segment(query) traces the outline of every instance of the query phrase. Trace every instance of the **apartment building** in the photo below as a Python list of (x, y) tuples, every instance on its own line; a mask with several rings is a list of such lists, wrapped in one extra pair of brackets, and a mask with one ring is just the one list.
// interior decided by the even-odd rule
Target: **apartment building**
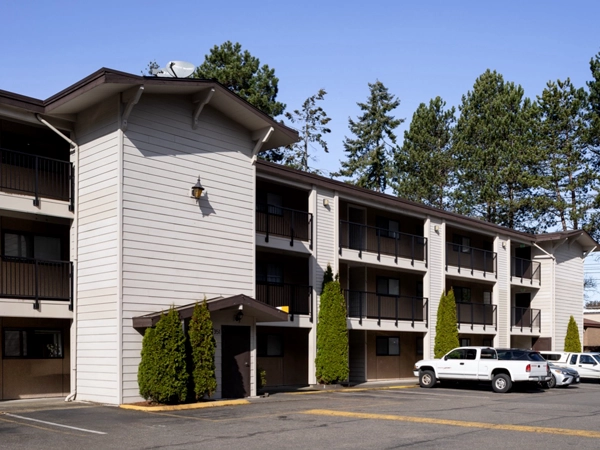
[[(266, 370), (268, 386), (285, 386), (315, 384), (316, 325), (322, 274), (329, 263), (338, 275), (347, 301), (351, 382), (409, 377), (415, 360), (432, 355), (437, 309), (443, 291), (454, 288), (461, 343), (561, 350), (571, 314), (583, 330), (583, 258), (598, 245), (583, 231), (535, 235), (518, 232), (256, 159), (259, 152), (295, 142), (299, 136), (213, 81), (143, 77), (103, 68), (44, 101), (0, 90), (0, 352), (0, 399), (58, 396), (116, 404), (138, 401), (137, 370), (144, 330), (155, 324), (163, 311), (176, 306), (185, 327), (195, 303), (207, 298), (217, 343), (217, 398), (256, 396), (257, 368)], [(191, 187), (202, 188), (202, 195), (193, 195)]]

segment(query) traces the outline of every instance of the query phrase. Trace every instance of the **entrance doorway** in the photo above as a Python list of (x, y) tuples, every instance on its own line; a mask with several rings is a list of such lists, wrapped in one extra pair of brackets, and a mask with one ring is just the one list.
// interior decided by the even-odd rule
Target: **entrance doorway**
[(250, 365), (251, 360), (250, 345), (250, 326), (222, 326), (222, 398), (242, 398), (250, 396)]

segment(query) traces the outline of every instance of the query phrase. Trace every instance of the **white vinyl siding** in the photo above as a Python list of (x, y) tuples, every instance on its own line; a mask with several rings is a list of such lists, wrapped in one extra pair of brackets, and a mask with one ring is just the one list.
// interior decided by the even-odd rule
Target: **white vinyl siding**
[[(428, 276), (425, 277), (424, 282), (429, 281), (429, 299), (428, 304), (429, 322), (429, 356), (427, 353), (427, 346), (424, 346), (424, 358), (433, 357), (433, 351), (435, 343), (435, 325), (437, 321), (437, 313), (441, 296), (445, 288), (445, 235), (446, 227), (439, 218), (431, 218), (429, 222), (428, 255)], [(424, 286), (424, 295), (428, 293)], [(435, 227), (438, 227), (438, 232), (435, 231)]]
[[(510, 335), (511, 307), (510, 284), (510, 266), (511, 262), (510, 251), (511, 246), (509, 241), (501, 237), (495, 240), (494, 250), (497, 255), (496, 268), (497, 268), (495, 289), (497, 289), (497, 316), (498, 342), (497, 346), (506, 348), (511, 346)], [(506, 248), (502, 247), (501, 242), (506, 242)]]
[(578, 326), (580, 335), (580, 340), (583, 344), (583, 291), (584, 269), (581, 246), (575, 242), (569, 242), (560, 246), (554, 253), (556, 258), (555, 279), (555, 329), (554, 331), (555, 341), (554, 345), (556, 350), (563, 350), (565, 337), (570, 316), (573, 316)]

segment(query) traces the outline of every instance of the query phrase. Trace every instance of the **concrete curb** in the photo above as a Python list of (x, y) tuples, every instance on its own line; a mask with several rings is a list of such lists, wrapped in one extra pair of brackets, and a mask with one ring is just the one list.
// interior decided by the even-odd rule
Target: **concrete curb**
[(174, 405), (145, 406), (129, 404), (122, 404), (118, 406), (123, 409), (150, 412), (179, 411), (184, 410), (191, 410), (209, 408), (227, 406), (233, 406), (249, 404), (251, 403), (247, 400), (225, 400), (221, 401), (217, 401), (194, 403), (190, 404)]
[(342, 393), (353, 392), (367, 391), (382, 390), (386, 390), (407, 389), (420, 387), (417, 385), (398, 385), (396, 386), (386, 386), (376, 387), (378, 386), (368, 387), (344, 388), (334, 389), (316, 390), (300, 392), (290, 392), (287, 394), (296, 395), (301, 395), (320, 394), (340, 392)]

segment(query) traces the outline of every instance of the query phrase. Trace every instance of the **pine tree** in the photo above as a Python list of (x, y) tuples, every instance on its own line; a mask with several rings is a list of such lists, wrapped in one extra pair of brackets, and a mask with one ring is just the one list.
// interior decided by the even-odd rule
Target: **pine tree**
[(535, 189), (539, 187), (539, 157), (533, 132), (534, 107), (530, 100), (525, 98), (523, 89), (513, 83), (506, 83), (501, 74), (488, 70), (476, 80), (472, 91), (462, 97), (461, 112), (454, 134), (457, 185), (454, 194), (457, 212), (511, 228), (531, 231), (531, 215)]
[(459, 346), (456, 310), (456, 302), (452, 288), (447, 294), (443, 293), (440, 300), (437, 314), (436, 331), (434, 349), (435, 358), (440, 358), (453, 349)]
[(580, 229), (586, 222), (589, 210), (593, 207), (593, 199), (590, 193), (596, 183), (596, 176), (592, 167), (592, 159), (587, 147), (588, 124), (586, 120), (587, 94), (583, 89), (576, 89), (568, 79), (565, 81), (549, 82), (538, 100), (539, 114), (539, 145), (541, 153), (545, 159), (543, 188), (545, 203), (542, 215), (550, 226), (558, 224), (563, 231), (571, 229)]
[(564, 343), (564, 352), (581, 352), (581, 344), (578, 327), (573, 316), (570, 316)]
[(359, 186), (380, 192), (384, 192), (388, 184), (389, 172), (388, 161), (393, 159), (393, 152), (396, 146), (396, 138), (394, 131), (405, 119), (396, 119), (389, 113), (399, 106), (400, 100), (395, 98), (379, 80), (372, 84), (369, 83), (370, 95), (366, 103), (357, 103), (363, 113), (356, 122), (349, 118), (349, 127), (355, 139), (345, 138), (344, 146), (348, 161), (341, 161), (341, 170), (332, 176), (351, 178), (353, 183)]
[(318, 93), (306, 99), (302, 105), (301, 109), (285, 113), (285, 117), (294, 123), (299, 125), (299, 141), (286, 149), (287, 157), (285, 161), (286, 165), (305, 171), (320, 174), (319, 170), (309, 168), (309, 159), (315, 159), (315, 157), (310, 157), (309, 150), (312, 144), (316, 144), (323, 149), (324, 152), (328, 153), (327, 143), (323, 140), (323, 135), (332, 131), (326, 126), (331, 120), (321, 106), (316, 105), (318, 101), (322, 101), (327, 93), (324, 89), (320, 89)]
[(206, 299), (201, 303), (196, 303), (189, 325), (189, 338), (192, 356), (193, 368), (192, 375), (195, 395), (197, 400), (206, 396), (210, 397), (215, 392), (217, 387), (215, 363), (215, 352), (216, 344), (213, 333), (213, 325), (207, 303)]
[(142, 343), (141, 362), (138, 368), (138, 382), (141, 396), (148, 400), (163, 403), (173, 403), (182, 402), (186, 399), (188, 375), (186, 365), (186, 359), (185, 338), (178, 312), (172, 307), (167, 314), (162, 316), (154, 329), (147, 329)]
[[(592, 75), (592, 80), (587, 82), (589, 91), (588, 100), (588, 118), (589, 127), (587, 140), (593, 159), (593, 167), (596, 173), (600, 173), (600, 52), (590, 60), (590, 67)], [(598, 241), (600, 238), (600, 192), (596, 194), (592, 207), (594, 208), (589, 219), (584, 225), (584, 229), (589, 232), (594, 239)]]
[(449, 203), (449, 197), (453, 184), (454, 161), (452, 155), (452, 133), (455, 120), (455, 107), (445, 110), (446, 103), (439, 97), (429, 101), (429, 106), (421, 103), (414, 114), (409, 129), (404, 132), (404, 141), (402, 146), (395, 154), (393, 173), (393, 188), (396, 195), (403, 198), (447, 210), (451, 209)]
[(315, 364), (317, 382), (324, 384), (330, 384), (339, 383), (347, 380), (349, 373), (348, 346), (348, 333), (346, 321), (346, 307), (344, 298), (338, 281), (332, 281), (327, 283), (321, 296), (317, 327), (317, 344)]

